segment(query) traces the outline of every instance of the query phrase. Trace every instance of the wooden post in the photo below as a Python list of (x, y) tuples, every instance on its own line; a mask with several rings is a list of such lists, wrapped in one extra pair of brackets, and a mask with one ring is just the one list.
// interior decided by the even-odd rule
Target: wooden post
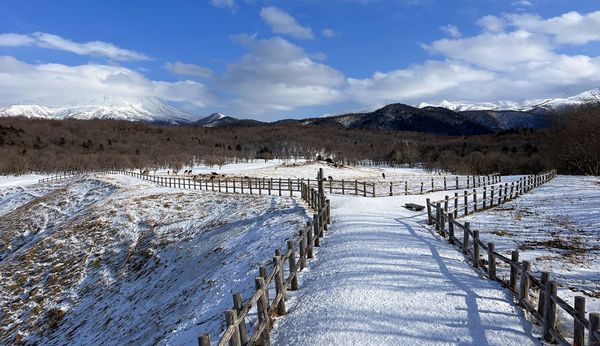
[(480, 249), (478, 241), (479, 241), (479, 231), (477, 230), (473, 230), (473, 254), (474, 252), (473, 259), (473, 264), (475, 268), (479, 268), (480, 254)]
[(508, 195), (507, 197), (508, 193), (508, 183), (505, 183), (504, 188), (504, 203), (506, 202), (508, 198), (507, 199)]
[(447, 179), (445, 176), (443, 179), (444, 191), (448, 190), (447, 189)]
[(459, 179), (457, 175), (455, 179), (456, 181), (456, 190), (460, 189), (459, 188)]
[(273, 178), (271, 178), (269, 179), (268, 190), (268, 195), (271, 195), (272, 186)]
[[(574, 346), (584, 346), (584, 340), (585, 326), (582, 324), (575, 318), (574, 321), (573, 345)], [(577, 317), (582, 318), (580, 319), (585, 319), (585, 298), (582, 296), (576, 296), (574, 299), (574, 306), (577, 313)]]
[(529, 275), (531, 264), (529, 261), (523, 261), (522, 263), (520, 279), (520, 283), (519, 300), (522, 306), (524, 306), (524, 302), (528, 301), (529, 295), (530, 282)]
[(363, 181), (363, 196), (366, 197), (367, 195), (366, 185), (366, 181)]
[(543, 326), (544, 335), (544, 339), (549, 342), (554, 342), (554, 337), (551, 335), (550, 330), (555, 328), (556, 320), (556, 304), (552, 297), (556, 295), (557, 291), (557, 287), (556, 282), (552, 281), (548, 281), (545, 292), (546, 299), (545, 300), (545, 310)]
[(372, 186), (372, 197), (376, 197), (375, 188), (375, 182), (373, 182), (371, 186)]
[[(241, 344), (243, 345), (248, 342), (249, 337), (248, 335), (246, 326), (245, 321), (242, 321), (238, 326)], [(239, 315), (243, 307), (243, 303), (241, 294), (240, 293), (236, 293), (233, 295), (233, 299), (234, 307), (239, 317)]]
[(496, 278), (496, 255), (494, 254), (495, 248), (495, 244), (490, 242), (488, 244), (488, 276), (490, 280), (495, 280)]
[[(228, 327), (234, 325), (237, 315), (236, 311), (232, 309), (230, 309), (225, 312), (225, 315), (226, 323)], [(241, 346), (240, 336), (239, 331), (240, 330), (236, 328), (229, 342), (229, 346)]]
[(345, 194), (345, 190), (344, 179), (341, 180), (342, 189), (342, 193), (343, 195)]
[(439, 231), (441, 228), (442, 221), (443, 217), (442, 216), (442, 211), (441, 204), (442, 203), (438, 202), (436, 204), (436, 223), (435, 227), (436, 231)]
[[(292, 187), (291, 178), (288, 178), (288, 184), (290, 196), (293, 196), (293, 191)], [(321, 184), (322, 186), (322, 183)]]
[(454, 218), (458, 218), (458, 202), (459, 200), (458, 193), (455, 193), (454, 196), (454, 210), (453, 215), (454, 213)]
[(493, 185), (489, 188), (491, 189), (490, 194), (490, 204), (489, 206), (490, 208), (493, 207), (494, 203), (494, 194), (495, 188)]
[(279, 196), (282, 196), (282, 183), (281, 178), (278, 178), (278, 184)]
[(389, 187), (389, 196), (393, 196), (393, 184), (394, 183), (390, 182)]
[(468, 248), (470, 233), (469, 234), (470, 228), (470, 224), (469, 222), (465, 222), (465, 228), (463, 234), (463, 252), (466, 256), (468, 253)]
[(261, 335), (260, 340), (260, 345), (270, 345), (270, 339), (269, 332), (271, 328), (271, 322), (270, 317), (268, 313), (269, 306), (268, 293), (268, 288), (266, 285), (263, 277), (256, 277), (255, 280), (256, 290), (264, 292), (260, 296), (260, 298), (257, 302), (257, 311), (259, 323), (261, 325), (265, 325), (264, 331)]
[(306, 252), (306, 245), (305, 232), (301, 230), (299, 233), (300, 237), (299, 251), (300, 253), (300, 270), (302, 270), (307, 267)]
[(284, 279), (283, 276), (283, 271), (282, 256), (274, 256), (273, 261), (275, 264), (275, 275), (274, 280), (275, 278), (276, 294), (282, 296), (277, 307), (277, 314), (281, 316), (286, 314), (286, 310), (285, 305), (285, 300), (286, 296), (283, 284)]
[(449, 242), (450, 244), (454, 244), (455, 235), (454, 232), (454, 216), (451, 212), (449, 215), (448, 213), (448, 226)]
[(486, 199), (487, 191), (487, 187), (484, 186), (483, 189), (483, 197), (482, 201), (483, 205), (483, 209), (486, 209), (486, 203), (487, 203)]
[(432, 225), (433, 223), (432, 213), (431, 208), (431, 203), (430, 198), (427, 198), (426, 200), (426, 204), (428, 216), (428, 225)]
[(448, 206), (449, 200), (449, 196), (446, 195), (444, 199), (444, 213), (447, 214), (448, 212)]
[[(545, 297), (545, 290), (540, 289), (538, 300), (538, 309), (537, 309), (540, 316), (544, 316), (545, 306), (546, 308)], [(546, 285), (550, 279), (550, 273), (548, 272), (542, 272), (541, 275), (541, 280), (542, 285), (546, 286)]]
[(600, 334), (600, 313), (590, 313), (589, 316), (590, 327), (589, 330), (589, 338), (588, 336), (589, 342), (587, 343), (591, 346), (600, 346), (600, 337), (595, 336), (597, 333)]
[(211, 344), (210, 337), (208, 333), (203, 333), (198, 336), (198, 345), (201, 346), (211, 346)]
[(314, 214), (313, 217), (313, 225), (314, 239), (314, 243), (315, 247), (319, 247), (320, 245), (320, 240), (319, 219), (318, 214)]
[(288, 240), (287, 243), (288, 248), (288, 252), (290, 252), (289, 260), (288, 260), (290, 276), (292, 276), (290, 290), (295, 291), (293, 290), (298, 290), (297, 270), (296, 266), (295, 251), (295, 244), (293, 240)]
[(354, 181), (355, 189), (355, 195), (358, 195), (358, 184), (357, 180)]
[[(306, 233), (307, 239), (307, 258), (313, 258), (313, 248), (314, 244), (313, 237), (313, 232), (312, 227), (307, 227), (307, 235)], [(311, 226), (311, 224), (312, 223), (308, 222), (308, 226)]]
[(465, 189), (464, 194), (464, 214), (465, 216), (468, 215), (468, 193)]
[(473, 189), (473, 199), (474, 207), (474, 211), (475, 213), (478, 209), (477, 200), (477, 193), (476, 189)]
[(517, 292), (516, 288), (517, 284), (518, 269), (519, 253), (518, 251), (511, 251), (511, 260), (516, 263), (515, 264), (511, 264), (510, 277), (509, 285), (510, 289), (514, 292)]
[(405, 181), (405, 195), (408, 195), (408, 181)]

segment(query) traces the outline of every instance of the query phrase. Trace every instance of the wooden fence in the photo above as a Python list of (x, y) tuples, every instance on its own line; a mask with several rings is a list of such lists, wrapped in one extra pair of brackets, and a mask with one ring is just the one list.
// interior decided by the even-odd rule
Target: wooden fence
[[(447, 197), (441, 201), (433, 202), (427, 201), (428, 215), (429, 224), (435, 224), (437, 230), (452, 244), (458, 247), (469, 260), (475, 268), (480, 268), (490, 280), (497, 281), (514, 293), (520, 305), (542, 326), (543, 336), (547, 342), (555, 342), (565, 345), (570, 345), (557, 326), (557, 308), (561, 308), (573, 318), (573, 345), (585, 346), (585, 335), (587, 330), (587, 344), (596, 346), (600, 345), (600, 313), (589, 313), (589, 318), (585, 318), (585, 299), (582, 295), (575, 297), (573, 307), (557, 295), (557, 285), (549, 272), (542, 272), (538, 278), (531, 271), (531, 263), (527, 261), (519, 262), (519, 252), (515, 250), (511, 252), (510, 258), (496, 251), (494, 242), (484, 243), (479, 236), (479, 231), (472, 230), (469, 221), (462, 224), (456, 220), (459, 212), (464, 215), (494, 206), (493, 191), (487, 201), (485, 196), (479, 209), (476, 198), (469, 204), (466, 198), (462, 207), (449, 207), (447, 203), (459, 200)], [(525, 177), (519, 180), (508, 194), (505, 186), (497, 191), (504, 191), (504, 195), (499, 195), (496, 205), (509, 201), (552, 179), (556, 175), (553, 171), (544, 174)], [(505, 268), (510, 272), (505, 275), (499, 275), (498, 271)], [(473, 192), (472, 196), (476, 197), (478, 192)], [(430, 212), (435, 209), (435, 216)]]
[(83, 175), (83, 173), (79, 172), (66, 172), (53, 176), (41, 179), (38, 180), (38, 183), (50, 182), (64, 179)]
[[(302, 185), (306, 183), (309, 187), (318, 186), (318, 179), (290, 178), (223, 177), (215, 175), (209, 178), (201, 177), (149, 175), (130, 171), (108, 171), (112, 174), (124, 174), (147, 180), (162, 186), (195, 190), (203, 190), (217, 192), (277, 195), (292, 195), (301, 193)], [(378, 197), (398, 195), (423, 194), (435, 191), (453, 190), (457, 188), (464, 188), (484, 186), (501, 182), (501, 176), (497, 174), (486, 176), (444, 177), (431, 178), (426, 181), (415, 180), (411, 181), (379, 182), (373, 182), (354, 180), (344, 180), (322, 179), (324, 191), (333, 194), (353, 195), (367, 197)]]
[[(323, 194), (321, 185), (319, 189), (311, 188), (305, 183), (301, 183), (300, 187), (302, 199), (315, 211), (312, 222), (308, 223), (304, 229), (300, 230), (298, 236), (287, 241), (287, 250), (284, 254), (280, 250), (275, 250), (275, 256), (266, 264), (260, 267), (258, 275), (255, 279), (256, 291), (245, 303), (240, 293), (233, 293), (233, 307), (225, 312), (226, 329), (216, 344), (220, 346), (228, 345), (235, 346), (260, 344), (261, 345), (270, 345), (270, 337), (269, 333), (272, 327), (274, 317), (286, 315), (286, 292), (300, 289), (297, 277), (299, 271), (307, 267), (307, 259), (314, 258), (314, 247), (320, 246), (320, 238), (322, 238), (330, 223), (330, 204)], [(198, 345), (203, 346), (211, 346), (210, 334), (201, 334), (198, 338)], [(258, 318), (253, 321), (249, 320), (248, 313), (256, 307)], [(272, 297), (269, 296), (270, 286), (274, 286), (276, 294)]]

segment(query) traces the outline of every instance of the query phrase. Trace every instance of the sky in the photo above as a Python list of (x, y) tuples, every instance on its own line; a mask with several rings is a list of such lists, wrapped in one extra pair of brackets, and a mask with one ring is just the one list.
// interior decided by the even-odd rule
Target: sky
[(503, 101), (524, 102), (536, 99), (572, 96), (600, 86), (600, 1), (594, 0), (199, 0), (192, 1), (112, 0), (64, 0), (58, 1), (0, 0), (0, 105), (37, 104), (57, 106), (102, 103), (135, 103), (154, 98), (194, 114), (203, 115), (218, 112), (242, 118), (269, 120), (315, 116), (371, 109), (398, 102), (414, 105), (444, 101), (489, 102)]

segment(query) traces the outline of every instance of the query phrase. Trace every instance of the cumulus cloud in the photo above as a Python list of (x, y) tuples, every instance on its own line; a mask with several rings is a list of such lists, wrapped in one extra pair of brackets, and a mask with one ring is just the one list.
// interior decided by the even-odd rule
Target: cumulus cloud
[(311, 28), (300, 25), (290, 14), (283, 10), (276, 7), (270, 6), (261, 9), (260, 16), (271, 28), (275, 33), (288, 35), (298, 39), (314, 39), (314, 34)]
[(247, 54), (243, 56), (239, 62), (229, 65), (222, 79), (223, 88), (230, 91), (245, 114), (257, 114), (270, 111), (287, 111), (298, 107), (328, 104), (342, 99), (343, 95), (340, 88), (344, 82), (344, 76), (334, 68), (314, 60), (300, 47), (289, 42), (283, 38), (259, 39), (246, 35), (238, 35), (232, 39), (247, 49)]
[(468, 37), (441, 39), (421, 46), (432, 54), (440, 56), (440, 60), (432, 60), (402, 69), (375, 73), (371, 77), (362, 79), (348, 78), (348, 94), (350, 98), (367, 105), (375, 103), (380, 105), (392, 102), (401, 102), (417, 104), (422, 101), (439, 102), (445, 99), (481, 102), (502, 100), (519, 101), (529, 99), (564, 96), (565, 89), (579, 92), (597, 87), (600, 82), (600, 57), (573, 53), (567, 54), (561, 49), (564, 44), (580, 45), (599, 40), (600, 27), (594, 29), (599, 11), (587, 14), (567, 13), (559, 17), (544, 19), (538, 16), (508, 14), (501, 17), (485, 16), (477, 22), (482, 28), (481, 33)]
[(0, 46), (9, 46), (13, 47), (20, 46), (34, 46), (38, 47), (65, 51), (80, 55), (93, 56), (101, 56), (120, 61), (137, 60), (149, 60), (149, 57), (141, 53), (121, 48), (110, 43), (99, 41), (93, 41), (81, 43), (75, 42), (61, 37), (57, 35), (40, 32), (36, 32), (31, 34), (20, 34), (10, 33), (0, 34)]
[(214, 73), (211, 69), (193, 64), (183, 63), (178, 61), (174, 63), (166, 63), (164, 66), (166, 69), (175, 74), (181, 75), (198, 77), (203, 78), (208, 78), (212, 77)]
[(10, 56), (0, 56), (0, 101), (5, 104), (26, 103), (38, 103), (46, 105), (60, 105), (77, 104), (105, 98), (124, 101), (137, 102), (144, 98), (156, 98), (166, 101), (180, 102), (198, 107), (204, 107), (212, 102), (212, 96), (205, 85), (192, 81), (182, 81), (173, 83), (161, 81), (152, 81), (135, 71), (124, 67), (98, 64), (89, 64), (74, 66), (59, 64), (29, 64), (16, 59)]
[(453, 38), (458, 38), (462, 36), (462, 34), (460, 30), (454, 25), (445, 25), (447, 26), (442, 26), (440, 29), (448, 35)]
[(536, 15), (527, 14), (519, 15), (507, 15), (507, 19), (509, 20), (511, 25), (527, 31), (540, 34), (551, 35), (557, 44), (574, 44), (578, 45), (600, 40), (600, 11), (583, 14), (574, 11), (569, 12), (557, 17), (546, 19)]

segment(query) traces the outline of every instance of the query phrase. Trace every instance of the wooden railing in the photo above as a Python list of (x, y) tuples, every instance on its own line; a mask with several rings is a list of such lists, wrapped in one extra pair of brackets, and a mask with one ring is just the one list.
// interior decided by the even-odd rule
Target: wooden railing
[[(288, 178), (222, 177), (217, 175), (210, 177), (169, 176), (145, 174), (129, 171), (111, 171), (107, 173), (118, 174), (124, 174), (147, 180), (166, 187), (233, 193), (293, 195), (300, 192), (302, 184), (306, 184), (310, 187), (319, 185), (318, 179)], [(445, 177), (431, 178), (425, 182), (421, 180), (382, 182), (351, 180), (343, 180), (323, 179), (323, 189), (331, 194), (338, 194), (368, 197), (378, 197), (398, 195), (424, 194), (436, 191), (453, 190), (457, 188), (468, 188), (472, 186), (487, 186), (491, 184), (496, 184), (501, 181), (501, 176), (497, 174), (486, 176)]]
[[(275, 250), (275, 256), (267, 263), (259, 268), (259, 272), (255, 280), (256, 291), (245, 303), (240, 293), (233, 294), (233, 307), (225, 312), (226, 329), (216, 344), (221, 346), (226, 345), (236, 346), (247, 345), (270, 345), (270, 337), (269, 333), (273, 325), (273, 317), (286, 315), (286, 292), (300, 289), (298, 282), (297, 273), (307, 267), (307, 260), (314, 257), (314, 247), (320, 246), (320, 241), (330, 222), (330, 203), (318, 189), (311, 188), (305, 183), (301, 183), (300, 187), (302, 199), (315, 211), (312, 222), (308, 223), (304, 229), (300, 230), (298, 236), (287, 241), (287, 251), (282, 254), (279, 250)], [(201, 346), (211, 346), (210, 334), (203, 333), (199, 335), (197, 343)], [(248, 313), (256, 307), (258, 318), (252, 325), (248, 318)], [(272, 284), (275, 289), (275, 296), (269, 297), (269, 288)], [(248, 332), (248, 326), (252, 327), (252, 333)]]
[[(588, 340), (587, 344), (596, 346), (600, 345), (600, 313), (589, 313), (589, 318), (585, 319), (585, 297), (579, 296), (575, 297), (573, 307), (557, 295), (557, 285), (549, 272), (542, 272), (538, 278), (531, 271), (531, 263), (527, 261), (519, 262), (519, 251), (511, 251), (510, 258), (496, 251), (495, 244), (490, 242), (486, 243), (482, 241), (478, 230), (472, 230), (469, 221), (462, 224), (457, 221), (459, 211), (463, 215), (486, 209), (513, 199), (550, 180), (555, 176), (555, 170), (544, 174), (524, 177), (515, 183), (509, 194), (504, 186), (504, 195), (500, 195), (495, 205), (492, 191), (488, 201), (485, 196), (479, 209), (476, 198), (470, 204), (467, 200), (462, 206), (449, 207), (448, 203), (458, 200), (447, 197), (441, 201), (433, 202), (427, 201), (429, 223), (434, 224), (442, 236), (448, 239), (449, 243), (458, 247), (475, 268), (480, 268), (490, 280), (497, 281), (514, 293), (520, 305), (542, 326), (543, 336), (546, 341), (569, 345), (570, 343), (557, 327), (557, 308), (561, 308), (573, 318), (573, 345), (585, 346), (585, 334), (587, 329)], [(474, 191), (472, 196), (484, 195)], [(431, 210), (435, 210), (435, 216), (432, 216)], [(503, 269), (508, 272), (499, 274)]]
[(60, 174), (45, 178), (40, 179), (39, 178), (38, 183), (50, 182), (64, 179), (79, 176), (80, 176), (84, 173), (78, 172), (65, 172)]

